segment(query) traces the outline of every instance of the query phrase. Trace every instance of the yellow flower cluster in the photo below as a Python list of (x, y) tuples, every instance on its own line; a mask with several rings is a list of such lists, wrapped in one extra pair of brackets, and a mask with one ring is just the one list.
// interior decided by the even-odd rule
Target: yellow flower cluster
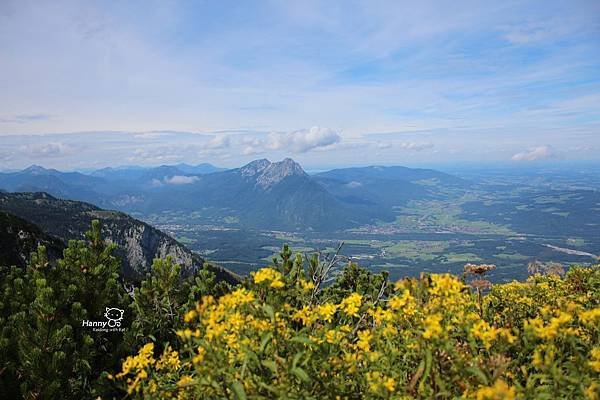
[[(488, 399), (552, 398), (593, 398), (598, 391), (597, 376), (600, 371), (599, 321), (600, 273), (593, 269), (574, 269), (564, 278), (537, 276), (528, 282), (495, 285), (481, 298), (457, 278), (447, 274), (400, 281), (378, 298), (379, 287), (358, 293), (337, 288), (323, 288), (320, 296), (298, 290), (303, 284), (272, 269), (253, 274), (253, 282), (219, 298), (205, 297), (183, 315), (186, 325), (179, 331), (180, 347), (166, 348), (156, 362), (152, 344), (145, 345), (137, 355), (127, 358), (117, 378), (133, 397), (161, 398), (363, 398), (368, 399), (449, 398)], [(272, 286), (275, 281), (290, 282), (287, 288)]]
[(256, 284), (268, 283), (269, 287), (278, 289), (282, 288), (286, 285), (283, 280), (283, 275), (278, 271), (272, 268), (263, 268), (258, 271), (252, 273), (253, 279)]
[(332, 322), (334, 314), (336, 313), (338, 307), (337, 305), (332, 303), (327, 302), (325, 303), (317, 306), (315, 310), (314, 311), (319, 318), (324, 321), (328, 322)]
[(181, 363), (179, 357), (178, 351), (171, 351), (171, 347), (167, 347), (163, 353), (158, 361), (157, 361), (155, 366), (157, 370), (176, 370), (180, 367)]
[(591, 326), (594, 324), (596, 324), (600, 323), (600, 307), (596, 307), (596, 308), (586, 311), (581, 312), (579, 316), (580, 320), (586, 325)]
[(354, 317), (358, 316), (358, 313), (360, 309), (362, 301), (362, 295), (358, 293), (351, 293), (347, 298), (343, 299), (340, 305), (341, 310), (349, 316)]
[(537, 318), (529, 320), (525, 325), (525, 329), (531, 329), (536, 336), (544, 340), (551, 340), (555, 338), (563, 332), (571, 332), (564, 329), (564, 327), (572, 321), (572, 316), (569, 314), (558, 310), (556, 316), (551, 318), (549, 322), (545, 324), (543, 318)]
[[(137, 355), (128, 357), (123, 363), (121, 372), (116, 375), (117, 378), (122, 378), (126, 377), (127, 385), (127, 390), (129, 394), (140, 391), (140, 385), (148, 376), (146, 368), (154, 364), (155, 360), (153, 356), (154, 350), (154, 343), (148, 343), (142, 347)], [(130, 377), (129, 374), (134, 375), (134, 379)]]
[(442, 315), (438, 314), (428, 315), (425, 319), (425, 330), (422, 335), (426, 339), (434, 339), (438, 337), (443, 333), (443, 329), (440, 323), (442, 319)]
[[(384, 392), (393, 393), (396, 386), (396, 382), (394, 378), (385, 376), (380, 371), (375, 371), (373, 372), (367, 372), (366, 376), (370, 392), (377, 394), (381, 394)], [(384, 394), (385, 398), (387, 396)]]
[(409, 316), (414, 314), (416, 305), (415, 300), (408, 289), (404, 289), (401, 295), (395, 296), (388, 301), (389, 306), (391, 310), (400, 311)]
[(476, 394), (476, 400), (512, 400), (516, 399), (517, 395), (515, 389), (508, 386), (506, 382), (502, 380), (498, 380), (492, 386), (488, 387), (483, 387), (478, 390)]
[(480, 340), (483, 344), (486, 349), (490, 349), (492, 343), (498, 339), (499, 337), (503, 337), (507, 342), (511, 344), (515, 342), (515, 337), (511, 334), (509, 330), (505, 328), (498, 328), (491, 326), (484, 320), (480, 320), (474, 324), (470, 331), (473, 337)]

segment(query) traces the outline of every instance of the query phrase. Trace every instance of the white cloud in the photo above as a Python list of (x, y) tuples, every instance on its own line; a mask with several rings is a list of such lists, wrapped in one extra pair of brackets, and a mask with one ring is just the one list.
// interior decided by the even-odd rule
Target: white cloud
[(261, 153), (262, 151), (261, 149), (253, 146), (247, 146), (243, 149), (242, 154), (245, 155), (255, 155)]
[(549, 146), (540, 146), (525, 152), (521, 152), (514, 155), (510, 158), (514, 161), (536, 161), (538, 160), (552, 158), (556, 156), (555, 151)]
[(346, 184), (345, 185), (345, 186), (352, 189), (355, 188), (361, 187), (363, 186), (362, 183), (356, 181), (352, 181)]
[(158, 163), (178, 162), (183, 160), (182, 153), (184, 149), (184, 146), (159, 146), (155, 147), (141, 147), (134, 150), (133, 155), (126, 158), (129, 162)]
[(305, 153), (312, 149), (321, 148), (335, 144), (341, 141), (340, 135), (336, 132), (328, 128), (314, 126), (313, 128), (284, 133), (269, 133), (267, 141), (267, 148), (274, 150), (288, 150), (294, 153)]
[(392, 147), (392, 144), (388, 142), (383, 142), (379, 141), (376, 143), (376, 147), (379, 149), (387, 149)]
[(231, 143), (231, 139), (229, 135), (217, 135), (211, 139), (204, 147), (207, 149), (211, 149), (212, 150), (228, 148), (229, 147)]
[(421, 151), (427, 149), (433, 148), (434, 144), (427, 142), (403, 142), (398, 145), (399, 148), (406, 150), (417, 151)]
[(165, 178), (164, 181), (165, 184), (178, 185), (190, 184), (196, 182), (199, 178), (195, 176), (188, 176), (176, 175), (174, 176)]
[(35, 144), (31, 144), (20, 146), (19, 150), (24, 154), (29, 157), (53, 158), (66, 156), (74, 154), (75, 150), (74, 147), (61, 142), (48, 142), (50, 143)]
[(152, 187), (159, 187), (163, 185), (163, 182), (161, 180), (157, 179), (152, 179), (151, 184)]

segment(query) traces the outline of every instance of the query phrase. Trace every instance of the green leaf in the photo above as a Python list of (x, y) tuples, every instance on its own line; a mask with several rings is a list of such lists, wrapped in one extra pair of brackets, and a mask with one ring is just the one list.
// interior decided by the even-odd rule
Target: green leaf
[(247, 399), (245, 391), (242, 385), (239, 381), (232, 382), (231, 389), (234, 394), (236, 399), (241, 400), (245, 400)]
[(272, 360), (264, 360), (260, 362), (262, 363), (261, 364), (270, 370), (274, 374), (278, 373), (277, 372), (277, 364)]
[(313, 344), (315, 343), (308, 338), (309, 337), (303, 336), (295, 336), (291, 338), (290, 341), (293, 342), (304, 344), (311, 346), (315, 345)]
[(486, 375), (478, 368), (474, 366), (467, 368), (467, 371), (478, 378), (485, 386), (489, 385), (489, 381)]
[(422, 381), (426, 381), (430, 373), (432, 365), (432, 354), (430, 349), (427, 349), (425, 356), (425, 369)]
[(303, 369), (298, 367), (299, 368), (292, 368), (291, 371), (297, 378), (303, 382), (307, 383), (311, 381), (310, 377), (309, 376)]
[(270, 332), (265, 334), (264, 334), (261, 339), (260, 348), (259, 352), (263, 353), (268, 344), (271, 340), (273, 336), (274, 335)]
[(273, 398), (278, 398), (280, 397), (278, 392), (273, 386), (265, 384), (264, 382), (259, 382), (258, 385), (263, 388), (278, 396)]
[(305, 352), (300, 352), (296, 354), (295, 355), (292, 361), (292, 368), (296, 368), (298, 363), (298, 362), (304, 353)]
[(275, 316), (274, 311), (272, 307), (273, 306), (267, 305), (269, 304), (264, 304), (263, 307), (263, 309), (267, 315), (272, 319), (270, 320), (274, 320)]

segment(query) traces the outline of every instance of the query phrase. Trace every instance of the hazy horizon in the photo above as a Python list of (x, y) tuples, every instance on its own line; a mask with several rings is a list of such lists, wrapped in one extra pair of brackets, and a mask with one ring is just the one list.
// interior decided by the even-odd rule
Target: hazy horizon
[(306, 165), (297, 161), (293, 156), (284, 158), (260, 157), (236, 164), (230, 165), (216, 164), (200, 160), (196, 161), (188, 161), (141, 164), (130, 163), (120, 164), (107, 164), (102, 166), (80, 167), (73, 168), (65, 167), (55, 167), (47, 163), (36, 163), (28, 164), (18, 168), (0, 168), (0, 172), (19, 172), (31, 167), (41, 167), (45, 169), (53, 169), (63, 172), (73, 172), (88, 173), (100, 170), (105, 168), (122, 169), (134, 168), (149, 169), (165, 166), (175, 166), (183, 164), (193, 166), (205, 164), (225, 170), (239, 168), (249, 163), (263, 158), (273, 163), (281, 161), (285, 158), (290, 158), (299, 163), (307, 173), (314, 174), (335, 169), (377, 167), (399, 167), (432, 169), (450, 173), (457, 172), (462, 172), (494, 170), (515, 170), (522, 171), (559, 170), (570, 171), (600, 168), (600, 160), (566, 160), (562, 159), (542, 160), (526, 163), (518, 163), (507, 161), (476, 162), (472, 161), (447, 162), (379, 163), (361, 163), (313, 165)]

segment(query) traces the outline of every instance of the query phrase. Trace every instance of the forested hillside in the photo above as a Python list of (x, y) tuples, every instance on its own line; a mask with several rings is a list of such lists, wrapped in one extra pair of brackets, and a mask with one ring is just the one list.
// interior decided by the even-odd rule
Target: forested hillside
[[(135, 219), (121, 212), (105, 210), (84, 202), (58, 199), (45, 193), (0, 193), (0, 209), (11, 213), (39, 227), (38, 229), (62, 240), (65, 246), (69, 240), (83, 240), (91, 222), (96, 219), (101, 221), (104, 237), (117, 245), (116, 252), (122, 264), (121, 275), (136, 280), (142, 277), (149, 271), (154, 259), (170, 257), (181, 266), (184, 274), (191, 274), (203, 266), (204, 260), (171, 237), (143, 222)], [(233, 282), (237, 281), (237, 277), (220, 267), (212, 267), (219, 278)], [(50, 255), (54, 256), (56, 252), (52, 251)]]

